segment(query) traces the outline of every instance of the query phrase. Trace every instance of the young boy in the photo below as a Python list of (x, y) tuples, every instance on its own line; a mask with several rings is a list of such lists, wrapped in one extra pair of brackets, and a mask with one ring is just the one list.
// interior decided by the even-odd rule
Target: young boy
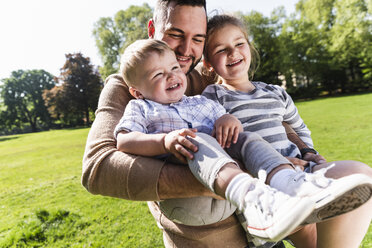
[[(283, 239), (300, 224), (307, 221), (315, 205), (314, 199), (307, 197), (292, 197), (273, 189), (242, 171), (220, 146), (211, 144), (214, 140), (203, 134), (214, 134), (222, 146), (234, 150), (239, 149), (242, 162), (246, 164), (254, 164), (261, 165), (265, 171), (269, 171), (281, 165), (290, 163), (257, 135), (249, 132), (241, 133), (242, 129), (241, 123), (234, 117), (226, 113), (222, 106), (201, 96), (189, 97), (183, 96), (187, 86), (187, 80), (179, 65), (173, 52), (164, 42), (155, 40), (142, 40), (134, 43), (127, 48), (123, 55), (120, 69), (132, 95), (137, 99), (129, 102), (122, 119), (115, 130), (115, 135), (118, 149), (125, 152), (140, 155), (165, 157), (170, 153), (183, 162), (188, 160), (190, 168), (198, 180), (218, 195), (229, 200), (210, 205), (212, 217), (218, 215), (217, 219), (202, 216), (201, 222), (197, 215), (203, 215), (199, 202), (204, 202), (203, 198), (179, 200), (167, 200), (159, 203), (162, 210), (169, 218), (187, 225), (203, 225), (212, 223), (226, 218), (234, 212), (235, 208), (230, 203), (242, 211), (248, 223), (247, 229), (251, 234), (261, 238), (275, 241)], [(196, 214), (192, 215), (188, 214), (196, 209)], [(328, 189), (319, 189), (324, 193)], [(195, 205), (190, 204), (191, 200)]]

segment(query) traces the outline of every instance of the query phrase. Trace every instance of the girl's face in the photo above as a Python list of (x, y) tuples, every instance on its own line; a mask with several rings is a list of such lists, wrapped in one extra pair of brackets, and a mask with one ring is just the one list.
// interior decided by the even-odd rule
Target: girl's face
[(229, 24), (220, 29), (216, 30), (208, 39), (207, 50), (208, 60), (207, 62), (213, 67), (217, 74), (221, 76), (227, 83), (237, 81), (244, 81), (248, 80), (248, 72), (251, 62), (251, 54), (248, 42), (240, 28), (234, 25)]

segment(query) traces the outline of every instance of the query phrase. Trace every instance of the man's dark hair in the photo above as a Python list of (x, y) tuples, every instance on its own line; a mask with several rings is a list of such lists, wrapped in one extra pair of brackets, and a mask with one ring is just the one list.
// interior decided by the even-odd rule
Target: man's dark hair
[(167, 22), (169, 15), (169, 9), (168, 7), (170, 3), (174, 2), (176, 7), (177, 5), (190, 6), (198, 6), (203, 7), (206, 12), (206, 1), (204, 0), (158, 0), (156, 3), (154, 11), (153, 18), (155, 24), (159, 24), (159, 22), (163, 23), (163, 24)]

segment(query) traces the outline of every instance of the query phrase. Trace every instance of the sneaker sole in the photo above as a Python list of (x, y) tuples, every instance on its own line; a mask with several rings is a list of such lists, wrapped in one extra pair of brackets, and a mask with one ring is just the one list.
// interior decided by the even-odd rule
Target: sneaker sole
[(361, 184), (345, 192), (336, 198), (332, 201), (326, 204), (315, 209), (311, 215), (307, 218), (303, 224), (315, 223), (330, 219), (337, 216), (351, 211), (359, 207), (369, 200), (372, 196), (372, 185), (370, 182), (368, 183)]

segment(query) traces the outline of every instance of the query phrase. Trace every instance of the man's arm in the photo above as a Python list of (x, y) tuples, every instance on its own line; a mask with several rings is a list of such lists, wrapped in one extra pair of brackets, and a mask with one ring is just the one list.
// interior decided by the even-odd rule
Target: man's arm
[(119, 75), (115, 75), (108, 78), (104, 88), (101, 93), (95, 120), (88, 135), (83, 161), (82, 183), (87, 190), (92, 193), (132, 200), (150, 201), (171, 198), (181, 198), (205, 195), (211, 195), (212, 193), (196, 180), (187, 166), (179, 166), (165, 163), (161, 160), (145, 157), (126, 154), (117, 150), (116, 143), (113, 132), (123, 113), (126, 105), (131, 98), (127, 87)]

